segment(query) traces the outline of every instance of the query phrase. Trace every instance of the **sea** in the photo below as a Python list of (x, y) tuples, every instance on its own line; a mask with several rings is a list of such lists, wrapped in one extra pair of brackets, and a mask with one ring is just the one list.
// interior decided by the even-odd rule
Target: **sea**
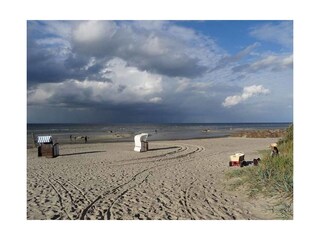
[(178, 140), (202, 138), (209, 138), (226, 137), (235, 132), (244, 130), (285, 129), (292, 123), (285, 123), (280, 123), (181, 123), (159, 124), (72, 124), (68, 123), (50, 124), (41, 124), (27, 123), (27, 143), (28, 147), (32, 146), (37, 136), (52, 136), (56, 142), (63, 143), (74, 143), (73, 138), (82, 139), (87, 135), (88, 143), (95, 142), (104, 142), (133, 141), (134, 135), (142, 133), (148, 133), (148, 141), (157, 140), (155, 141), (166, 140)]

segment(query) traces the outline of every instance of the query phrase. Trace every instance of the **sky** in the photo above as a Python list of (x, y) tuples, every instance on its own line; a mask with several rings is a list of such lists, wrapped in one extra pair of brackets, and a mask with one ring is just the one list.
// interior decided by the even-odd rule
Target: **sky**
[(46, 21), (28, 20), (27, 26), (27, 123), (204, 123), (227, 122), (293, 122), (293, 21), (225, 21)]

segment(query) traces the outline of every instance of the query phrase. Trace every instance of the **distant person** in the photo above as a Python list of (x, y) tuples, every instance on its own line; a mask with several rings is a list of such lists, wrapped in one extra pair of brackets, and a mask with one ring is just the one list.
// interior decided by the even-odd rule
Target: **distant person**
[(85, 138), (85, 143), (87, 143), (87, 136), (85, 136), (85, 137), (84, 140)]
[(72, 141), (72, 135), (70, 135), (70, 141)]
[(275, 146), (274, 146), (270, 155), (272, 156), (270, 157), (273, 157), (278, 156), (279, 152), (278, 148)]

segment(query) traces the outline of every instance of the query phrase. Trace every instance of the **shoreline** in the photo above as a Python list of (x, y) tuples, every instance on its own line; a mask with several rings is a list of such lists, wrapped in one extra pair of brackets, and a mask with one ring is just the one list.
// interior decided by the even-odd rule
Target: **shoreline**
[[(87, 145), (92, 144), (114, 143), (131, 143), (131, 141), (134, 145), (134, 136), (132, 136), (132, 139), (126, 138), (128, 139), (122, 138), (124, 139), (118, 138), (111, 139), (97, 140), (91, 140), (89, 139), (87, 143), (83, 142), (83, 140), (79, 140), (78, 142), (74, 141), (70, 142), (66, 141), (57, 142), (62, 145), (75, 145), (79, 144), (79, 145), (83, 144)], [(224, 135), (222, 136), (216, 136), (200, 137), (188, 138), (178, 139), (180, 138), (172, 139), (162, 139), (152, 140), (148, 140), (148, 142), (158, 142), (175, 141), (194, 140), (208, 139), (225, 138), (234, 137), (230, 135)], [(35, 148), (32, 143), (27, 143), (27, 149)], [(234, 136), (235, 138), (238, 136)]]
[[(211, 139), (222, 138), (234, 137), (253, 138), (279, 138), (283, 137), (285, 133), (285, 129), (236, 129), (228, 133), (219, 133), (215, 131), (211, 131), (217, 134), (217, 135), (189, 137), (178, 137), (174, 138), (174, 137), (159, 139), (153, 139), (151, 138), (157, 134), (151, 134), (151, 137), (148, 138), (148, 141), (168, 141), (191, 140)], [(62, 145), (69, 144), (83, 144), (106, 143), (131, 142), (134, 142), (134, 134), (130, 133), (123, 133), (103, 134), (95, 135), (91, 133), (88, 138), (88, 143), (83, 140), (76, 140), (78, 141), (68, 139), (68, 135), (61, 138), (56, 137), (58, 143)], [(27, 149), (34, 148), (34, 144), (31, 138), (27, 136)]]

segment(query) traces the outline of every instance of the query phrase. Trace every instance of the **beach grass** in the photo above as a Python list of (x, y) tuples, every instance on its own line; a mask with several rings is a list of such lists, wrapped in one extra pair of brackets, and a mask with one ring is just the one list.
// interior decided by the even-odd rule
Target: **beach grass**
[(244, 184), (248, 187), (248, 192), (251, 197), (260, 194), (277, 199), (276, 204), (273, 209), (282, 219), (293, 219), (293, 124), (287, 130), (285, 136), (281, 139), (278, 142), (279, 155), (274, 157), (270, 157), (269, 151), (262, 152), (262, 159), (257, 167), (242, 168), (237, 171), (232, 171), (228, 172), (228, 177), (236, 180), (237, 185), (233, 183), (232, 188), (235, 188)]

